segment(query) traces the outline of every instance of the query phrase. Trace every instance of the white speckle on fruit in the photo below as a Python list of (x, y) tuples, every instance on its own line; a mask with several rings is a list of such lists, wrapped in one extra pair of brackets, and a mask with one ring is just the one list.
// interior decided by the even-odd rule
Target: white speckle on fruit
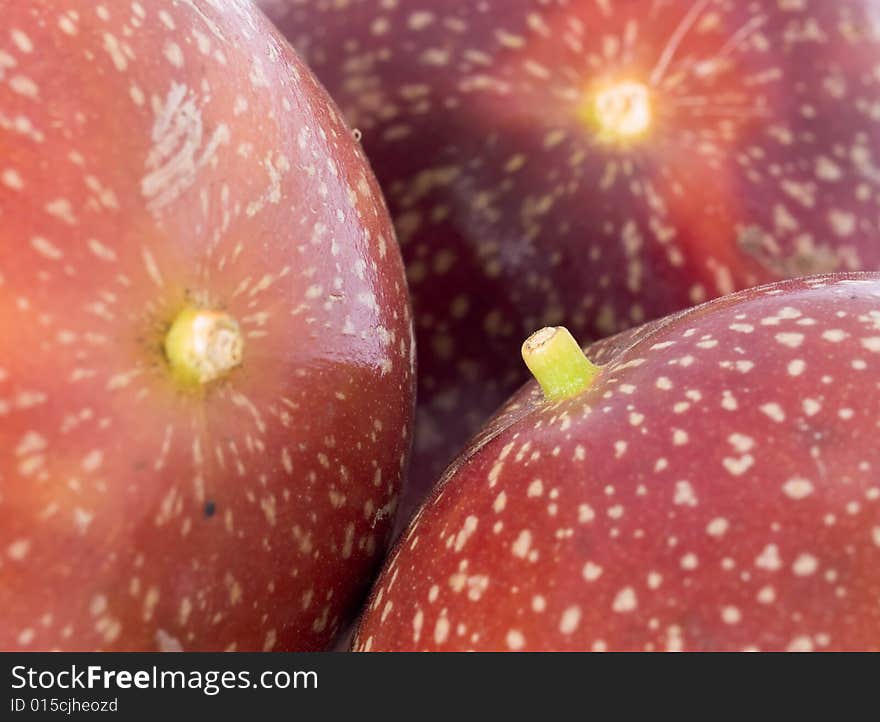
[(612, 611), (619, 613), (631, 613), (637, 608), (638, 602), (635, 590), (631, 587), (625, 587), (618, 592), (615, 597), (612, 604)]

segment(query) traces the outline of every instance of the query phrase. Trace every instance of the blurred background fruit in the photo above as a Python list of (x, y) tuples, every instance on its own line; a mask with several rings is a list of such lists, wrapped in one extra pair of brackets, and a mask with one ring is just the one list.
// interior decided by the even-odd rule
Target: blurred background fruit
[(880, 407), (880, 274), (840, 274), (783, 282), (746, 291), (652, 323), (587, 350), (600, 367), (585, 362), (577, 345), (557, 347), (564, 336), (558, 329), (532, 339), (530, 354), (556, 357), (530, 364), (544, 388), (560, 385), (546, 371), (567, 365), (581, 384), (549, 400), (534, 382), (520, 390), (453, 464), (400, 541), (376, 585), (354, 644), (359, 650), (878, 650), (880, 643), (877, 591), (880, 586), (880, 451), (875, 443)]
[(879, 268), (878, 203), (880, 196), (880, 17), (876, 0), (731, 1), (727, 0), (443, 0), (258, 1), (305, 57), (362, 137), (394, 216), (414, 298), (420, 365), (417, 440), (408, 510), (415, 505), (459, 447), (525, 377), (517, 360), (520, 340), (540, 326), (565, 323), (584, 343), (745, 286), (802, 274)]
[(314, 78), (250, 2), (94, 3), (88, 0), (0, 0), (0, 449), (0, 649), (251, 650), (322, 649), (351, 617), (385, 548), (410, 444), (414, 387), (411, 324), (403, 267), (382, 197), (351, 131)]

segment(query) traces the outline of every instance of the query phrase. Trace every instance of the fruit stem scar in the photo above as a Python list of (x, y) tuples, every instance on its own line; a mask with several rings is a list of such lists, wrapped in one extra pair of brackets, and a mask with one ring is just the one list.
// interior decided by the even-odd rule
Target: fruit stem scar
[(540, 385), (546, 399), (557, 400), (568, 398), (578, 395), (589, 387), (601, 369), (589, 360), (569, 331), (564, 327), (546, 327), (531, 335), (522, 345), (522, 357), (531, 372)]
[(599, 87), (595, 92), (589, 94), (581, 109), (582, 119), (596, 128), (598, 139), (607, 142), (622, 142), (635, 139), (645, 134), (652, 125), (652, 110), (650, 92), (645, 84), (635, 81), (624, 81)]
[(224, 377), (242, 362), (244, 339), (239, 325), (233, 317), (224, 312), (188, 307), (178, 313), (164, 338), (164, 351), (173, 373), (181, 382), (190, 385), (203, 385)]

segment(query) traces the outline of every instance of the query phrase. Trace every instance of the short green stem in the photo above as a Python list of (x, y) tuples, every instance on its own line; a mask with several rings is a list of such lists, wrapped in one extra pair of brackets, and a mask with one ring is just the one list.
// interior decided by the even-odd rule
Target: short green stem
[(588, 359), (576, 341), (565, 327), (546, 327), (532, 334), (522, 345), (522, 356), (529, 369), (541, 387), (547, 400), (558, 400), (575, 396), (588, 389), (601, 369)]
[(175, 376), (183, 383), (190, 385), (203, 385), (224, 377), (242, 362), (244, 340), (239, 324), (228, 313), (189, 307), (181, 311), (174, 320), (165, 338), (164, 345), (165, 354)]

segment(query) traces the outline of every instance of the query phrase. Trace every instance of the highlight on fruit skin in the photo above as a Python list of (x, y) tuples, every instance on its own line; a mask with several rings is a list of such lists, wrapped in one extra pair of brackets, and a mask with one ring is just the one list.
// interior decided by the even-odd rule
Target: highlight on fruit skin
[(523, 344), (521, 351), (523, 359), (548, 400), (558, 400), (577, 395), (589, 387), (600, 370), (586, 356), (569, 331), (563, 327), (545, 327), (531, 335)]
[(880, 650), (880, 616), (876, 613), (880, 583), (880, 447), (875, 442), (880, 409), (880, 273), (848, 273), (786, 281), (739, 292), (596, 343), (587, 352), (603, 369), (588, 392), (549, 405), (537, 397), (535, 382), (522, 387), (489, 422), (492, 429), (466, 446), (399, 540), (377, 581), (352, 646), (356, 651), (740, 651)]

